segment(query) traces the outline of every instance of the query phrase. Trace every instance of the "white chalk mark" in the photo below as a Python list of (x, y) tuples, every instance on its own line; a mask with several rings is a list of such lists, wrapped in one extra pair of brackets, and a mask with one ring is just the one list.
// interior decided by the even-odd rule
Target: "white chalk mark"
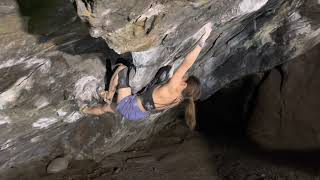
[(24, 57), (17, 59), (9, 59), (3, 63), (1, 64), (0, 65), (0, 69), (6, 68), (21, 64), (26, 63), (26, 68), (29, 68), (36, 64), (40, 64), (45, 62), (46, 61), (50, 61), (47, 59), (39, 58), (35, 58), (37, 57), (27, 59)]
[(8, 139), (5, 143), (0, 146), (0, 150), (4, 150), (10, 147), (11, 145), (12, 147), (12, 140), (10, 139)]
[(0, 94), (0, 109), (4, 109), (8, 103), (11, 103), (15, 101), (20, 95), (22, 90), (24, 89), (28, 89), (32, 86), (33, 82), (33, 81), (29, 76), (29, 79), (27, 79), (27, 76), (24, 76), (17, 80), (15, 84), (10, 88), (6, 91)]
[(245, 12), (243, 13), (248, 13), (253, 12), (258, 10), (265, 5), (268, 1), (269, 0), (244, 0), (240, 3), (239, 8), (240, 6), (240, 11)]
[(41, 118), (37, 121), (32, 124), (33, 127), (41, 129), (44, 128), (46, 128), (51, 125), (59, 121), (58, 120), (58, 119), (51, 117), (47, 117), (49, 118)]
[(35, 136), (37, 137), (33, 137), (30, 141), (33, 143), (35, 143), (41, 140), (41, 136)]
[(58, 116), (63, 117), (69, 112), (66, 111), (62, 108), (57, 111)]
[(149, 18), (155, 15), (157, 15), (164, 11), (165, 7), (165, 6), (161, 4), (158, 4), (150, 8), (140, 16), (138, 20), (144, 20), (145, 18)]
[(84, 116), (80, 113), (78, 112), (73, 112), (69, 115), (68, 115), (64, 121), (64, 122), (71, 123), (75, 122)]
[(46, 74), (50, 72), (51, 64), (52, 64), (50, 60), (45, 61), (44, 63), (39, 69), (41, 73)]
[(35, 58), (31, 58), (26, 61), (27, 64), (26, 65), (27, 68), (29, 68), (35, 65), (37, 65), (45, 63), (50, 60), (42, 58), (39, 58), (33, 57)]
[(101, 14), (101, 16), (106, 16), (110, 14), (111, 13), (111, 9), (108, 9), (104, 10)]
[(19, 59), (10, 59), (6, 61), (2, 64), (0, 64), (0, 69), (6, 68), (20, 64), (24, 62), (25, 60), (25, 58), (21, 58)]
[(35, 103), (34, 105), (38, 108), (36, 109), (40, 109), (48, 105), (49, 103), (48, 99), (45, 97), (42, 96), (40, 97), (39, 98)]
[(6, 124), (10, 124), (11, 122), (11, 118), (10, 120), (9, 116), (4, 116), (0, 115), (0, 125)]
[(50, 76), (48, 81), (50, 86), (52, 84), (55, 83), (55, 79), (54, 78)]
[(97, 78), (93, 76), (85, 76), (78, 80), (75, 84), (75, 88), (74, 92), (76, 99), (83, 101), (91, 101), (92, 99), (92, 97), (97, 96), (96, 89), (97, 88), (99, 83)]

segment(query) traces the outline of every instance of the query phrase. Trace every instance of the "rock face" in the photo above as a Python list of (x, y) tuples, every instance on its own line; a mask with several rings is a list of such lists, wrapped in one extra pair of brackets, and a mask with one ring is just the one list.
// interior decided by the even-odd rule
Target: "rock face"
[(320, 64), (319, 60), (320, 54), (320, 46), (318, 45), (309, 52), (304, 55), (297, 57), (295, 61), (281, 66), (281, 68), (272, 70), (267, 76), (259, 89), (256, 108), (253, 114), (249, 128), (251, 137), (261, 145), (269, 149), (292, 150), (315, 150), (320, 148), (319, 124), (320, 110), (319, 112), (320, 104), (320, 85), (319, 81), (320, 73)]
[[(68, 155), (75, 159), (91, 159), (98, 160), (113, 152), (117, 152), (129, 146), (138, 139), (142, 138), (166, 124), (170, 119), (154, 125), (152, 120), (133, 124), (114, 116), (108, 114), (102, 117), (84, 117), (79, 111), (80, 106), (88, 102), (97, 103), (95, 91), (98, 85), (103, 85), (105, 73), (105, 59), (117, 58), (114, 52), (108, 48), (104, 41), (90, 37), (86, 26), (81, 22), (69, 0), (55, 1), (30, 0), (24, 1), (6, 0), (0, 2), (0, 37), (0, 77), (0, 171), (5, 171), (9, 168), (14, 168), (21, 164), (28, 164), (33, 161), (43, 160), (48, 162), (57, 157)], [(4, 178), (0, 172), (0, 179)]]
[(319, 18), (314, 16), (319, 13), (319, 5), (317, 0), (300, 1), (248, 0), (215, 1), (197, 0), (190, 1), (186, 0), (178, 1), (150, 0), (135, 0), (121, 1), (105, 0), (97, 1), (75, 0), (79, 16), (91, 26), (90, 31), (92, 36), (104, 38), (109, 46), (118, 53), (133, 52), (134, 63), (138, 68), (137, 75), (133, 77), (131, 83), (136, 91), (140, 89), (148, 83), (158, 69), (163, 65), (172, 64), (177, 67), (183, 58), (194, 46), (203, 33), (202, 26), (211, 21), (214, 25), (213, 31), (199, 59), (190, 72), (200, 78), (203, 86), (203, 98), (208, 97), (226, 84), (245, 75), (266, 70), (291, 59), (319, 42)]
[[(130, 82), (136, 92), (148, 83), (161, 66), (171, 64), (176, 68), (184, 57), (194, 46), (203, 33), (202, 26), (210, 21), (214, 23), (214, 30), (197, 62), (189, 72), (201, 78), (204, 99), (214, 93), (228, 83), (245, 75), (267, 70), (292, 59), (319, 43), (319, 5), (317, 0), (294, 1), (274, 0), (191, 1), (139, 0), (116, 1), (76, 0), (73, 5), (69, 0), (26, 0), (1, 0), (0, 5), (0, 75), (0, 171), (4, 171), (8, 168), (40, 160), (51, 160), (64, 154), (77, 159), (93, 159), (97, 161), (110, 154), (125, 149), (137, 140), (142, 139), (162, 128), (176, 115), (176, 111), (168, 112), (159, 119), (157, 114), (144, 121), (133, 123), (109, 114), (99, 117), (83, 116), (78, 110), (80, 106), (88, 102), (97, 103), (95, 90), (103, 81), (105, 73), (105, 58), (114, 59), (118, 56), (107, 47), (105, 42), (118, 53), (131, 52), (137, 72)], [(91, 38), (85, 25), (77, 18), (78, 16), (90, 26), (90, 34), (95, 37), (102, 37), (105, 41)], [(78, 14), (73, 10), (75, 5)]]

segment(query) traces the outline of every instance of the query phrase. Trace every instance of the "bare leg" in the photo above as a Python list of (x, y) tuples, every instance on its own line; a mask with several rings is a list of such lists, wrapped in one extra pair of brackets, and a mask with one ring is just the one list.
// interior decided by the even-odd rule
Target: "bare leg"
[[(120, 65), (114, 73), (112, 77), (110, 82), (109, 91), (105, 92), (99, 93), (100, 96), (104, 96), (104, 100), (108, 103), (107, 104), (90, 108), (85, 108), (81, 110), (83, 113), (97, 115), (101, 115), (107, 112), (111, 112), (114, 113), (115, 105), (111, 103), (114, 96), (117, 85), (118, 87), (118, 83), (119, 75), (118, 77), (119, 72), (125, 68), (127, 67), (123, 65)], [(118, 94), (117, 103), (118, 103), (124, 98), (131, 95), (131, 88), (129, 87), (125, 87), (127, 88), (122, 88), (118, 89)]]
[(124, 88), (118, 89), (118, 91), (117, 104), (124, 98), (128, 96), (132, 95), (132, 91), (130, 87), (126, 87), (128, 88)]
[(116, 70), (113, 75), (110, 81), (108, 92), (107, 91), (104, 99), (107, 102), (112, 102), (112, 100), (116, 91), (116, 88), (118, 84), (118, 73), (123, 69), (127, 67), (121, 64)]
[(82, 109), (82, 112), (87, 114), (96, 115), (101, 115), (108, 112), (112, 113), (116, 112), (114, 110), (114, 104), (105, 104), (107, 105), (103, 105), (90, 108), (86, 108)]
[[(111, 112), (114, 113), (115, 105), (111, 103), (114, 96), (116, 88), (118, 85), (118, 75), (121, 70), (127, 67), (123, 65), (120, 65), (116, 70), (113, 75), (110, 82), (109, 91), (103, 92), (99, 92), (99, 95), (102, 96), (107, 103), (107, 104), (94, 107), (90, 108), (85, 108), (81, 110), (83, 113), (95, 115), (101, 115), (107, 112)], [(131, 95), (131, 88), (129, 87), (127, 88), (122, 88), (118, 90), (118, 94), (117, 103), (121, 101), (124, 97)]]
[(108, 104), (110, 104), (111, 103), (115, 93), (116, 92), (116, 88), (118, 84), (118, 73), (123, 69), (127, 67), (121, 64), (116, 70), (112, 76), (110, 80), (110, 82), (108, 91), (100, 90), (98, 93), (98, 94), (100, 97), (101, 98)]

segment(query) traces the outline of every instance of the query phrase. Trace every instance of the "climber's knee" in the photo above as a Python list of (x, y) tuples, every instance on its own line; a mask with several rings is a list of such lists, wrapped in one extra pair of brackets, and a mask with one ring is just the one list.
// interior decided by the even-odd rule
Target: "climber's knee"
[(118, 76), (118, 89), (123, 88), (131, 87), (129, 85), (129, 78), (128, 67), (125, 67), (125, 68), (119, 71)]

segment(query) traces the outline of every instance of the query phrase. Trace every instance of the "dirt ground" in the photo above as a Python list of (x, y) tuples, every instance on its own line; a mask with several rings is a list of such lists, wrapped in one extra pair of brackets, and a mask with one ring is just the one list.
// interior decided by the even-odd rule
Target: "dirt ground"
[(160, 133), (148, 139), (140, 141), (124, 152), (120, 152), (107, 157), (102, 161), (98, 163), (90, 161), (72, 161), (68, 169), (60, 173), (48, 175), (44, 173), (45, 167), (40, 168), (38, 172), (26, 172), (11, 178), (12, 179), (74, 180), (139, 180), (143, 179), (154, 180), (174, 180), (178, 179), (193, 180), (291, 180), (316, 180), (320, 179), (319, 172), (317, 165), (318, 160), (311, 157), (283, 154), (266, 153), (256, 148), (246, 141), (240, 136), (208, 136), (198, 132), (190, 132), (180, 119), (171, 124)]

